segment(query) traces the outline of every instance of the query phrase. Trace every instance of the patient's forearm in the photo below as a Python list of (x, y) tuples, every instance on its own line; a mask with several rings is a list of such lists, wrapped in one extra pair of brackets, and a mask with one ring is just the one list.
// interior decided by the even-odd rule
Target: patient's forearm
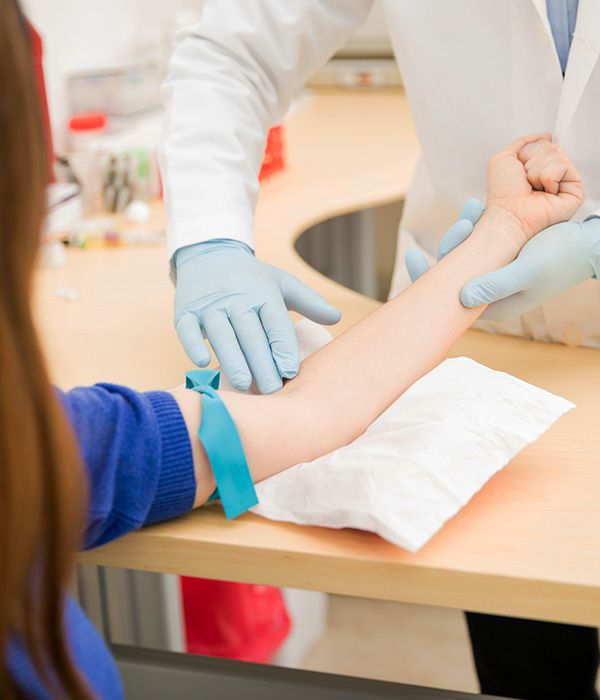
[(223, 398), (237, 425), (254, 479), (258, 481), (296, 463), (313, 459), (354, 439), (415, 381), (439, 363), (452, 345), (482, 312), (483, 308), (468, 310), (460, 305), (459, 294), (461, 287), (476, 275), (498, 268), (515, 258), (520, 246), (520, 232), (515, 230), (513, 222), (493, 213), (486, 213), (469, 239), (405, 291), (337, 338), (304, 362), (297, 378), (291, 381), (278, 394), (270, 396), (252, 396), (223, 393)]

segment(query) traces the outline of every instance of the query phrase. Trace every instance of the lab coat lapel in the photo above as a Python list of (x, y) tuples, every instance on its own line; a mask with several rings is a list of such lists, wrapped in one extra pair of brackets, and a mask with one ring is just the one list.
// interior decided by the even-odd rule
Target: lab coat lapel
[(555, 128), (556, 136), (559, 141), (564, 140), (566, 134), (590, 77), (600, 54), (600, 0), (580, 0), (576, 25), (568, 60)]
[[(546, 0), (530, 0), (534, 5), (537, 12), (548, 35), (552, 42), (552, 46), (554, 47), (554, 40), (550, 23), (548, 17), (547, 13)], [(558, 54), (557, 57), (558, 60)]]

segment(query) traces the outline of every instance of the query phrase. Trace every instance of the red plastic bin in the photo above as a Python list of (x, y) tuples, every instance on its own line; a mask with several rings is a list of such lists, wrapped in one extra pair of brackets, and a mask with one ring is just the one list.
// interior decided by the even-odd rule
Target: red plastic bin
[(280, 589), (268, 586), (186, 577), (180, 577), (185, 628), (186, 650), (189, 653), (227, 658), (260, 663), (268, 663), (286, 638), (292, 625)]
[(278, 125), (271, 128), (268, 135), (263, 163), (259, 175), (259, 179), (264, 179), (272, 174), (281, 170), (285, 167), (285, 146), (283, 125)]

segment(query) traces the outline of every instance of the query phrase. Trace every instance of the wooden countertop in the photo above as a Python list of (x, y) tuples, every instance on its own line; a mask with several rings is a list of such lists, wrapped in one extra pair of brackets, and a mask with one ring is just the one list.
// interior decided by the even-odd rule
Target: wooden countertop
[[(250, 514), (228, 523), (217, 506), (202, 509), (178, 520), (147, 528), (81, 557), (82, 562), (278, 585), (600, 626), (600, 352), (494, 336), (471, 331), (454, 347), (452, 354), (468, 356), (567, 397), (578, 405), (499, 474), (419, 553), (412, 555), (370, 534), (351, 530), (337, 531), (271, 522)], [(300, 232), (324, 218), (401, 198), (408, 188), (419, 148), (405, 98), (401, 93), (319, 93), (315, 99), (300, 107), (287, 123), (288, 170), (264, 182), (256, 218), (258, 255), (299, 275), (345, 311), (338, 332), (374, 309), (377, 304), (326, 279), (299, 259), (292, 246)], [(174, 387), (190, 367), (171, 327), (172, 293), (163, 246), (69, 251), (66, 267), (37, 273), (36, 311), (54, 380), (63, 387), (105, 380), (125, 383), (140, 389)], [(78, 289), (80, 300), (68, 303), (53, 293), (60, 286)], [(162, 211), (155, 211), (155, 220), (161, 224)]]

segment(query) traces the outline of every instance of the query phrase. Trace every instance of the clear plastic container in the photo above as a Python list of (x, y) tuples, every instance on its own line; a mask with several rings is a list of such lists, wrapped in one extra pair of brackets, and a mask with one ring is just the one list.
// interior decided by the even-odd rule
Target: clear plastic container
[(111, 117), (125, 117), (142, 113), (160, 105), (159, 93), (160, 85), (164, 76), (164, 67), (161, 58), (156, 56), (150, 56), (127, 64), (115, 65), (72, 74), (68, 79), (67, 86), (70, 107), (73, 112), (85, 112), (101, 110)]
[(102, 150), (100, 144), (100, 140), (106, 130), (107, 121), (105, 113), (93, 112), (83, 114), (73, 115), (70, 119), (68, 125), (69, 163), (81, 189), (83, 214), (89, 215), (97, 213), (100, 208), (100, 204), (102, 189)]

